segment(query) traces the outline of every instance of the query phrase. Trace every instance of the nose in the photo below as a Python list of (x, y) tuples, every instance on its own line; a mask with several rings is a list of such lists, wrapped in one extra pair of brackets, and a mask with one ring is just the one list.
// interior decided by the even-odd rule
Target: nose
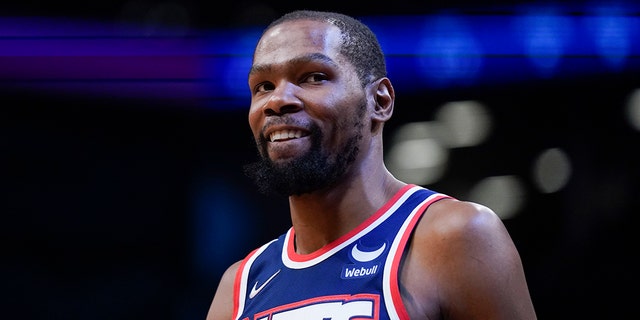
[(283, 82), (275, 87), (271, 93), (269, 98), (263, 106), (263, 111), (267, 116), (274, 115), (283, 115), (283, 114), (296, 112), (302, 109), (302, 101), (297, 96), (297, 90), (299, 87), (289, 82)]

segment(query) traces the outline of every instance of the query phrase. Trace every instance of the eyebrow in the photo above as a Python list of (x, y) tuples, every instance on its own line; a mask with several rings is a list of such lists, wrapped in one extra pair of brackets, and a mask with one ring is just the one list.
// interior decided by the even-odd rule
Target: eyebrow
[[(295, 57), (285, 62), (285, 64), (290, 65), (300, 65), (312, 62), (318, 62), (327, 63), (333, 66), (337, 66), (337, 63), (327, 55), (320, 53), (311, 53)], [(274, 65), (272, 64), (255, 64), (250, 67), (249, 75), (257, 73), (268, 73), (273, 69)]]

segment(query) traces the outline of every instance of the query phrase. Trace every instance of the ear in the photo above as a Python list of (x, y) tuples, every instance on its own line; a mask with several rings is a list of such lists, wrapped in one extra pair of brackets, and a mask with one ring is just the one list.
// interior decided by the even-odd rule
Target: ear
[(394, 104), (395, 100), (395, 94), (394, 89), (389, 78), (384, 77), (377, 80), (372, 83), (372, 88), (375, 100), (375, 106), (374, 111), (372, 114), (372, 120), (379, 122), (385, 122), (390, 119), (393, 113)]

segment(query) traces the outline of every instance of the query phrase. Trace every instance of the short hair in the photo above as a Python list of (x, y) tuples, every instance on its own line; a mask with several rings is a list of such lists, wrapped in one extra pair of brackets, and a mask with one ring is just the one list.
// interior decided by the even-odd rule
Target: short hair
[(339, 52), (354, 66), (358, 77), (363, 87), (372, 81), (387, 76), (387, 72), (385, 58), (377, 37), (369, 27), (360, 21), (350, 16), (336, 12), (305, 10), (297, 10), (285, 14), (277, 19), (271, 22), (264, 31), (265, 32), (275, 26), (284, 22), (300, 20), (307, 20), (325, 22), (332, 24), (340, 29), (342, 36), (342, 44)]

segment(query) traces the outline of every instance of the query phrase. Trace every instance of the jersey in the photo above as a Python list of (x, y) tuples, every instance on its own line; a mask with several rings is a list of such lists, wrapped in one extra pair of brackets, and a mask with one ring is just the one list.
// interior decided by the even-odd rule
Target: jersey
[(235, 277), (233, 320), (323, 320), (374, 319), (378, 320), (397, 319), (409, 319), (401, 299), (398, 282), (398, 272), (401, 259), (411, 233), (421, 216), (430, 204), (441, 199), (450, 197), (410, 183), (402, 188), (384, 205), (355, 229), (313, 253), (302, 255), (295, 252), (294, 243), (295, 231), (292, 227), (285, 233), (251, 252), (243, 260)]

